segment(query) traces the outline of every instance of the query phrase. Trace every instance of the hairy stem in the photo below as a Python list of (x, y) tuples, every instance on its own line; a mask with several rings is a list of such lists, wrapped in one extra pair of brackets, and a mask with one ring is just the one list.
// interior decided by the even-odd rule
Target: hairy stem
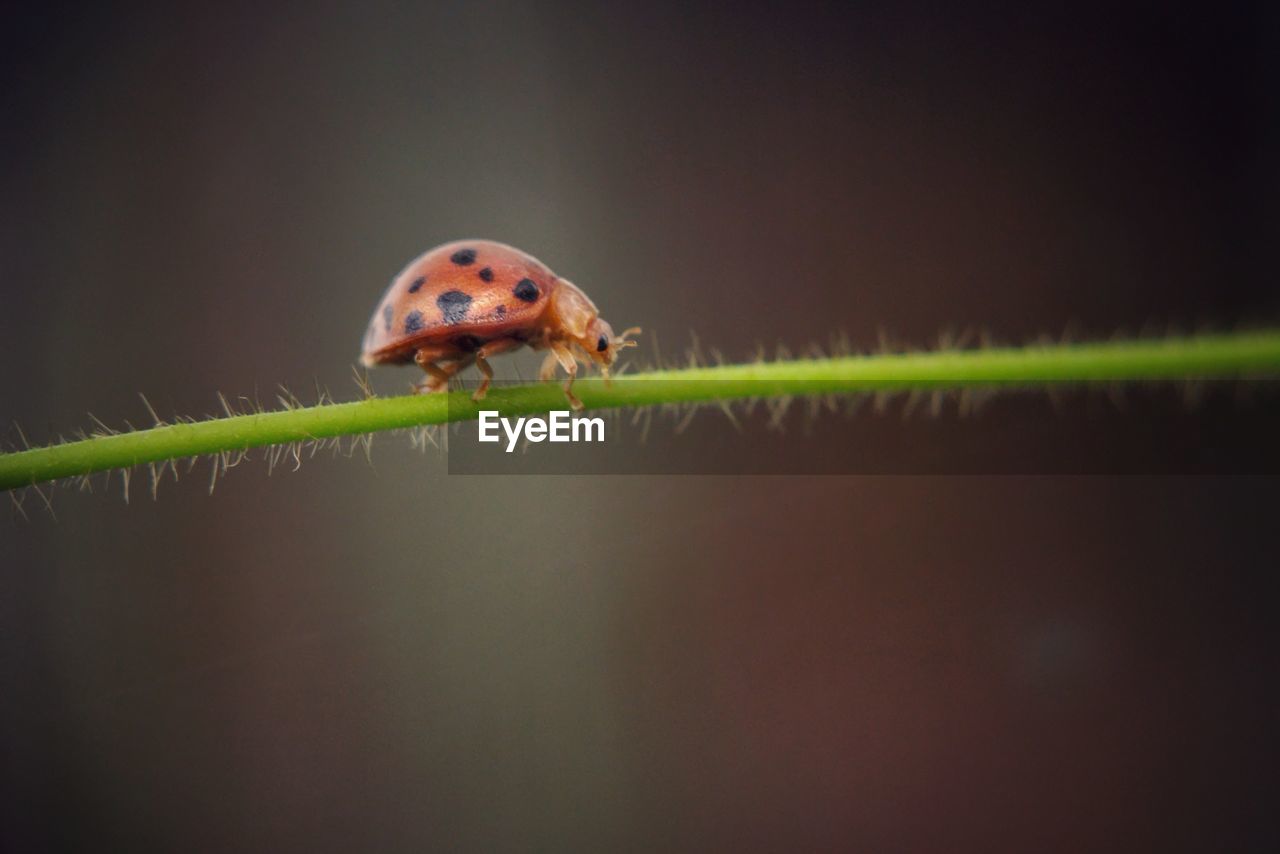
[[(746, 398), (974, 388), (1036, 388), (1066, 384), (1280, 377), (1280, 329), (1256, 332), (1093, 343), (818, 358), (657, 371), (621, 377), (608, 384), (597, 378), (584, 379), (573, 387), (588, 410)], [(567, 408), (559, 384), (541, 383), (493, 389), (481, 405), (471, 401), (467, 392), (369, 399), (159, 426), (0, 455), (0, 490), (145, 463), (266, 446), (474, 419), (482, 408), (511, 416)]]

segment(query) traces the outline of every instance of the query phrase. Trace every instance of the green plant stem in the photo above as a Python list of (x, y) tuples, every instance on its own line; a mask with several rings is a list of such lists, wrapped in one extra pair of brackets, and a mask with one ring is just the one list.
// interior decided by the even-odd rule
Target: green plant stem
[[(818, 358), (667, 370), (621, 377), (606, 385), (599, 377), (580, 380), (574, 388), (587, 410), (765, 397), (982, 388), (1039, 387), (1062, 384), (1280, 377), (1280, 333), (1279, 329), (1256, 332), (1093, 343)], [(79, 475), (161, 461), (266, 446), (474, 419), (482, 408), (514, 416), (567, 408), (559, 383), (540, 383), (493, 389), (481, 405), (471, 401), (467, 392), (382, 398), (248, 414), (107, 435), (0, 455), (0, 489), (9, 489)]]

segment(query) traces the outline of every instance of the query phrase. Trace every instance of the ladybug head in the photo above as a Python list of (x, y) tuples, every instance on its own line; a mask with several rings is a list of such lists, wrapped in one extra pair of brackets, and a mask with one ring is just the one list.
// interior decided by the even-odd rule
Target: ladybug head
[(609, 367), (615, 362), (619, 350), (638, 345), (627, 338), (640, 332), (638, 328), (629, 329), (621, 335), (615, 335), (610, 325), (599, 316), (595, 306), (583, 292), (569, 281), (560, 279), (549, 306), (549, 326), (557, 337), (570, 340), (584, 351), (590, 360), (600, 365), (606, 376)]
[(593, 359), (602, 364), (606, 369), (614, 363), (620, 350), (637, 346), (635, 341), (628, 340), (630, 336), (639, 334), (641, 330), (637, 327), (630, 328), (619, 335), (615, 335), (610, 325), (597, 316), (588, 325), (583, 345)]

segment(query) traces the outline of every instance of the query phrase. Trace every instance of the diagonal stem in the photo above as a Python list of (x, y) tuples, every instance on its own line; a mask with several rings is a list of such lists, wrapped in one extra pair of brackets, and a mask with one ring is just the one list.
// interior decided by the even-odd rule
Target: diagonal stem
[[(764, 397), (985, 388), (1041, 388), (1063, 384), (1229, 379), (1280, 378), (1280, 329), (1254, 332), (1076, 344), (834, 357), (655, 371), (618, 378), (608, 385), (598, 378), (581, 380), (573, 387), (588, 410)], [(473, 403), (466, 392), (381, 398), (224, 417), (91, 438), (0, 455), (0, 490), (146, 463), (265, 446), (475, 419), (482, 408), (513, 416), (566, 408), (559, 385), (541, 383), (492, 389), (482, 404)]]

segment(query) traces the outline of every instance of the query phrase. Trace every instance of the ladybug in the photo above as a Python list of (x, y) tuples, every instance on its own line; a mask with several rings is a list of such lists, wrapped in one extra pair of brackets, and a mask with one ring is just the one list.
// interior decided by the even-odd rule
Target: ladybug
[(485, 378), (472, 396), (477, 402), (485, 397), (494, 374), (488, 358), (527, 345), (536, 350), (550, 350), (539, 373), (542, 381), (553, 379), (557, 363), (568, 374), (563, 391), (574, 410), (583, 408), (571, 389), (580, 361), (598, 364), (605, 379), (620, 350), (637, 345), (627, 338), (641, 330), (631, 328), (618, 337), (583, 291), (528, 254), (502, 243), (480, 240), (450, 242), (430, 250), (413, 260), (392, 282), (375, 311), (363, 340), (361, 362), (366, 366), (415, 362), (429, 376), (413, 388), (420, 393), (446, 390), (450, 378), (474, 362)]

